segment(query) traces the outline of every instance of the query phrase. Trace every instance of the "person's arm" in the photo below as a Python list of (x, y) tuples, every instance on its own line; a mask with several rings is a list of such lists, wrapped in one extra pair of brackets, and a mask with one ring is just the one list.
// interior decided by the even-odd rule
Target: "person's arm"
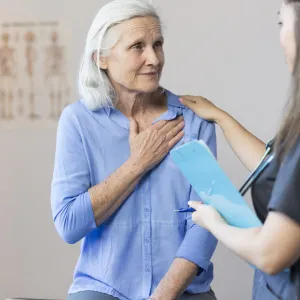
[(136, 122), (132, 119), (130, 123), (130, 135), (129, 140), (131, 148), (131, 156), (124, 164), (103, 182), (89, 189), (95, 219), (98, 226), (111, 216), (120, 206), (133, 190), (140, 179), (144, 174), (159, 162), (182, 137), (182, 130), (184, 126), (182, 117), (178, 119), (170, 122), (162, 121), (153, 125), (153, 127), (139, 134)]
[[(56, 229), (63, 240), (71, 244), (76, 243), (99, 225), (99, 221), (97, 207), (97, 203), (95, 203), (95, 189), (91, 188), (90, 177), (90, 170), (76, 120), (76, 118), (73, 114), (69, 106), (63, 112), (60, 119), (57, 132), (57, 136), (54, 171), (51, 190), (51, 200), (52, 212)], [(124, 181), (120, 180), (120, 186), (115, 191), (114, 197), (119, 197), (119, 201), (123, 201), (133, 188), (135, 181), (137, 181), (141, 173), (140, 168), (137, 168), (132, 160), (129, 160), (113, 174), (111, 182), (118, 184), (117, 180), (124, 177)], [(105, 187), (106, 181), (103, 185)]]
[(226, 223), (212, 206), (208, 206), (197, 202), (193, 202), (189, 205), (197, 210), (193, 217), (195, 222), (205, 227), (222, 243), (229, 249), (248, 262), (264, 272), (268, 274), (273, 275), (292, 265), (300, 256), (300, 225), (295, 222), (281, 213), (274, 212), (270, 212), (263, 227), (256, 228), (244, 229), (231, 226)]
[(160, 282), (158, 286), (153, 294), (150, 298), (152, 300), (174, 300), (179, 298), (185, 290), (188, 285), (192, 282), (193, 278), (197, 275), (199, 268), (197, 265), (185, 259), (179, 258), (175, 258), (171, 266), (166, 274)]
[(223, 111), (221, 111), (216, 120), (216, 123), (219, 125), (223, 132), (225, 137), (232, 149), (244, 165), (251, 171), (255, 169), (263, 156), (266, 149), (266, 145), (259, 139), (245, 128), (235, 119), (227, 113)]
[[(197, 210), (193, 215), (194, 222), (206, 228), (213, 233), (216, 238), (231, 250), (254, 266), (269, 274), (275, 274), (290, 266), (300, 258), (300, 204), (299, 200), (300, 190), (300, 145), (292, 150), (282, 163), (276, 178), (268, 208), (270, 211), (263, 226), (258, 228), (244, 229), (229, 226), (215, 209), (211, 206), (204, 205), (198, 202), (188, 203)], [(214, 196), (205, 196), (209, 199), (212, 201)]]
[(213, 229), (212, 232), (216, 237), (218, 239), (223, 239), (225, 245), (238, 254), (245, 260), (254, 265), (267, 274), (273, 275), (293, 265), (300, 258), (300, 227), (297, 223), (280, 213), (274, 212), (270, 212), (263, 227), (254, 229), (240, 230), (234, 227), (225, 227), (224, 224), (220, 224)]
[(142, 175), (160, 161), (168, 152), (171, 147), (181, 139), (183, 125), (181, 119), (169, 122), (162, 121), (151, 128), (139, 134), (135, 130), (135, 125), (131, 132), (131, 136), (130, 143), (132, 152), (128, 160), (107, 179), (91, 188), (90, 177), (90, 171), (81, 137), (77, 119), (73, 114), (69, 106), (64, 111), (61, 117), (58, 128), (55, 163), (51, 193), (52, 212), (56, 228), (61, 237), (68, 243), (75, 243), (81, 239), (111, 216), (125, 200), (132, 191)]
[[(192, 281), (195, 276), (207, 271), (210, 263), (211, 258), (217, 246), (217, 240), (209, 231), (193, 223), (192, 216), (189, 212), (186, 218), (186, 234), (177, 252), (173, 263), (153, 294), (151, 299), (158, 300), (162, 299), (171, 300), (177, 299), (185, 291)], [(213, 123), (205, 122), (199, 135), (199, 138), (203, 139), (210, 148), (213, 154), (216, 156), (216, 142), (215, 127)], [(190, 196), (189, 198), (193, 200), (200, 200), (198, 194), (191, 188)]]
[(199, 117), (212, 121), (218, 124), (222, 130), (226, 139), (233, 150), (238, 157), (245, 166), (250, 170), (254, 170), (257, 166), (263, 155), (265, 151), (265, 144), (259, 139), (242, 126), (241, 124), (230, 115), (214, 105), (208, 100), (200, 96), (181, 96), (181, 103), (193, 110)]
[(89, 194), (93, 211), (94, 217), (96, 221), (96, 225), (99, 226), (106, 220), (116, 211), (132, 192), (141, 178), (144, 172), (139, 165), (138, 162), (131, 158), (130, 158), (118, 169), (104, 181), (94, 186), (89, 189)]
[(178, 250), (175, 258), (171, 266), (166, 274), (160, 282), (153, 294), (150, 298), (154, 300), (171, 300), (178, 299), (191, 283), (195, 276), (207, 271), (212, 256), (216, 248), (217, 242), (216, 238), (207, 230), (193, 223), (192, 220), (191, 214), (188, 214), (187, 221), (187, 231), (185, 237)]
[(171, 300), (178, 299), (191, 283), (195, 276), (207, 271), (208, 269), (211, 258), (216, 248), (217, 242), (216, 238), (207, 230), (193, 223), (191, 214), (188, 214), (187, 219), (187, 229), (185, 237), (178, 250), (175, 258), (171, 266), (166, 274), (161, 281), (151, 297), (154, 300)]

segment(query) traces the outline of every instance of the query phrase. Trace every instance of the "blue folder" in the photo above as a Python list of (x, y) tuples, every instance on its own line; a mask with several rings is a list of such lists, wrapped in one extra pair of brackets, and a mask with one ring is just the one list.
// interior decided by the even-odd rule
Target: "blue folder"
[[(171, 156), (174, 162), (178, 167), (205, 204), (211, 205), (216, 208), (226, 221), (230, 225), (241, 228), (245, 228), (258, 227), (262, 225), (259, 219), (243, 198), (222, 169), (204, 141), (193, 140), (171, 151)], [(208, 197), (201, 195), (201, 193), (210, 194)]]

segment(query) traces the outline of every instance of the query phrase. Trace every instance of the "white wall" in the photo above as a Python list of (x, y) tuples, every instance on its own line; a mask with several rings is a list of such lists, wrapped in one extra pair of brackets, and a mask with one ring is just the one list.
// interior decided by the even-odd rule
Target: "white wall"
[[(164, 86), (179, 94), (201, 94), (213, 100), (218, 105), (229, 111), (248, 128), (264, 140), (270, 139), (275, 132), (284, 102), (288, 80), (288, 76), (278, 41), (277, 16), (280, 1), (243, 1), (239, 0), (219, 1), (199, 1), (155, 0), (165, 25), (166, 51), (166, 65), (162, 81)], [(3, 198), (0, 202), (0, 234), (1, 238), (0, 273), (0, 299), (13, 296), (58, 298), (65, 299), (79, 250), (79, 245), (66, 245), (58, 237), (52, 225), (49, 196), (54, 154), (56, 127), (56, 122), (46, 120), (33, 122), (4, 122), (0, 121), (0, 183), (0, 194)], [(76, 75), (85, 35), (93, 17), (99, 8), (108, 1), (34, 0), (0, 0), (0, 20), (62, 20), (71, 27), (73, 33), (71, 40), (72, 54), (69, 58), (72, 63), (70, 71), (73, 90), (73, 97), (76, 101)], [(246, 300), (251, 298), (252, 274), (251, 268), (220, 245), (214, 258), (215, 266), (215, 280), (213, 286), (220, 300)], [(220, 162), (237, 186), (241, 184), (247, 173), (230, 150), (219, 130), (218, 132), (218, 149)]]

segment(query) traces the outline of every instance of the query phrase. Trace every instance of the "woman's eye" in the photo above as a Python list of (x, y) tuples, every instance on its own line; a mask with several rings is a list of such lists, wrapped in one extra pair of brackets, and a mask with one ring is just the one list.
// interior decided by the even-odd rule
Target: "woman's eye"
[(142, 45), (141, 44), (137, 44), (132, 47), (132, 48), (137, 50), (141, 50), (142, 49)]
[(154, 46), (156, 49), (158, 47), (159, 48), (163, 46), (163, 43), (160, 41), (159, 41), (155, 43)]

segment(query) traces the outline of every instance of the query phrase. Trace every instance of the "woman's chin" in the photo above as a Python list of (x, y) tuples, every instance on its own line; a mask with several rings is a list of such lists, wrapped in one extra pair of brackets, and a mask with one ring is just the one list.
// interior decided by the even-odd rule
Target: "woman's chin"
[(138, 87), (140, 88), (136, 89), (143, 93), (152, 93), (158, 90), (159, 86), (159, 82), (156, 82), (154, 83), (145, 84), (145, 85)]

